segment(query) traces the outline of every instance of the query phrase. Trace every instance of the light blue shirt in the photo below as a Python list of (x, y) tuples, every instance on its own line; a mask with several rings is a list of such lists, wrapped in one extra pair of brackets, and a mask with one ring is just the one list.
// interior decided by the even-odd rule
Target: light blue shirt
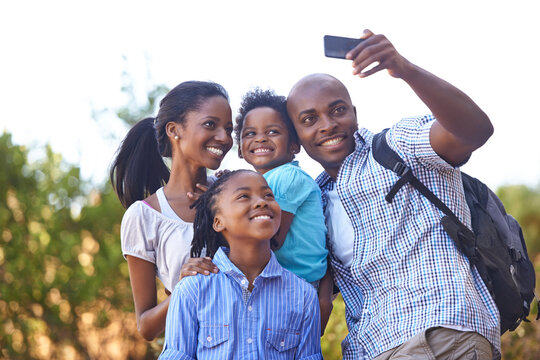
[(328, 252), (326, 248), (326, 228), (321, 199), (321, 192), (316, 182), (298, 166), (298, 161), (293, 161), (266, 172), (264, 176), (273, 193), (281, 209), (294, 215), (294, 217), (282, 247), (275, 252), (276, 258), (281, 265), (309, 282), (320, 280), (325, 274), (327, 270), (327, 260)]
[(248, 281), (244, 274), (231, 262), (226, 254), (228, 248), (221, 248), (216, 253), (213, 260), (221, 272), (215, 274), (184, 277), (175, 288), (171, 297), (166, 320), (165, 343), (159, 359), (317, 359), (322, 359), (320, 343), (320, 312), (316, 293), (313, 287), (295, 275), (281, 267), (273, 255), (261, 274), (254, 280), (252, 293), (248, 291)]

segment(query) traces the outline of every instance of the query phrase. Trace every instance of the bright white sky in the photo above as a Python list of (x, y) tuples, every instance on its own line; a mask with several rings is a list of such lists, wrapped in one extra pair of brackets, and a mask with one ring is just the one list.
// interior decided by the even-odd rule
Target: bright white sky
[[(105, 109), (117, 109), (127, 101), (121, 91), (123, 71), (131, 75), (141, 98), (158, 83), (172, 87), (185, 80), (211, 80), (222, 84), (229, 92), (234, 114), (242, 96), (251, 86), (271, 87), (284, 96), (299, 78), (312, 72), (327, 72), (339, 78), (347, 85), (358, 111), (360, 125), (376, 131), (389, 126), (404, 116), (422, 114), (428, 111), (405, 84), (383, 72), (365, 79), (352, 76), (349, 61), (324, 58), (322, 38), (326, 34), (358, 37), (364, 28), (386, 35), (406, 58), (457, 86), (474, 99), (490, 117), (496, 132), (486, 145), (476, 152), (464, 170), (493, 187), (520, 183), (535, 186), (540, 183), (539, 111), (540, 61), (540, 2), (533, 0), (495, 1), (480, 0), (428, 1), (294, 1), (91, 1), (22, 1), (3, 1), (0, 6), (0, 131), (12, 132), (14, 142), (31, 146), (48, 143), (69, 162), (81, 165), (84, 177), (103, 181), (114, 152), (127, 129), (109, 113), (104, 111), (96, 122), (91, 113)], [(313, 177), (321, 170), (318, 166), (301, 154), (300, 163)], [(222, 166), (245, 167), (231, 151)]]

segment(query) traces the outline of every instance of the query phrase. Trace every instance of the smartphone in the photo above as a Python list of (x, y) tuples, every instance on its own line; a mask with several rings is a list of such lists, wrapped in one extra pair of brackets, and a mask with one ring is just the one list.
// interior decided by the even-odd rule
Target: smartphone
[(361, 39), (324, 35), (324, 46), (325, 56), (334, 58), (338, 58), (345, 59), (346, 54), (357, 45), (365, 39)]

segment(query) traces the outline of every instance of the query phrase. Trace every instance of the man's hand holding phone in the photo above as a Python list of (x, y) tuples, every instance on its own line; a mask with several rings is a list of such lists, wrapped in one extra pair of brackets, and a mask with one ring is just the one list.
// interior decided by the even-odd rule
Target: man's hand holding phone
[[(397, 78), (403, 78), (413, 65), (400, 55), (389, 40), (383, 35), (379, 34), (375, 35), (369, 30), (364, 30), (363, 35), (358, 39), (332, 37), (341, 39), (343, 40), (331, 39), (328, 42), (329, 51), (335, 50), (334, 55), (338, 50), (353, 44), (345, 52), (344, 57), (339, 57), (352, 60), (353, 74), (363, 78), (371, 75), (383, 69), (387, 69), (390, 75)], [(325, 35), (325, 53), (326, 55), (327, 41)], [(357, 40), (355, 43), (349, 40)]]

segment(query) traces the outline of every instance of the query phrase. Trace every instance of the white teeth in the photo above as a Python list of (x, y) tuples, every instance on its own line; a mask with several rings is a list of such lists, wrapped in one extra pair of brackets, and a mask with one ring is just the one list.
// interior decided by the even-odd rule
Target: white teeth
[(270, 216), (266, 215), (260, 215), (262, 216), (257, 216), (252, 219), (254, 220), (263, 220), (270, 219)]
[(344, 138), (341, 137), (332, 139), (326, 141), (321, 144), (323, 146), (330, 146), (339, 144), (343, 139)]
[(258, 148), (253, 151), (255, 154), (260, 153), (266, 153), (271, 152), (271, 149), (265, 148)]
[(219, 156), (223, 155), (223, 150), (215, 147), (207, 147), (206, 149), (211, 152)]

